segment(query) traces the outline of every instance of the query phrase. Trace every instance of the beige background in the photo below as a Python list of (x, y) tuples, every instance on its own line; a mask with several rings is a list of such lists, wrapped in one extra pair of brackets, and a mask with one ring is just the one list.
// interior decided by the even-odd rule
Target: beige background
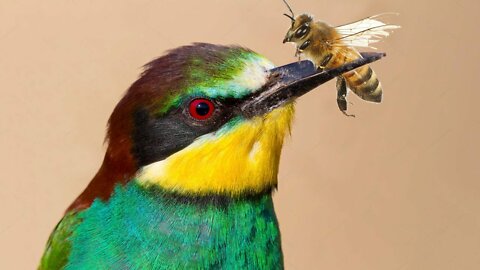
[[(480, 1), (428, 1), (372, 0), (354, 1), (290, 0), (296, 13), (307, 11), (332, 24), (339, 24), (384, 11), (398, 11), (401, 15), (390, 20), (404, 27), (377, 47), (389, 54), (387, 58), (373, 65), (384, 86), (385, 98), (381, 105), (368, 104), (352, 96), (355, 119), (346, 118), (337, 110), (333, 82), (325, 85), (299, 100), (293, 134), (286, 144), (281, 163), (280, 186), (275, 198), (283, 236), (286, 266), (290, 269), (480, 269), (480, 166), (477, 155), (480, 149), (479, 88), (478, 14)], [(290, 22), (280, 14), (287, 11), (281, 0), (269, 1), (161, 1), (155, 0), (133, 1), (34, 1), (0, 0), (0, 7), (0, 150), (1, 177), (0, 196), (0, 269), (33, 269), (37, 264), (47, 237), (67, 206), (86, 185), (101, 163), (104, 149), (102, 144), (107, 118), (122, 94), (137, 77), (143, 64), (170, 48), (196, 41), (247, 46), (265, 55), (279, 65), (295, 61), (293, 46), (280, 44)]]

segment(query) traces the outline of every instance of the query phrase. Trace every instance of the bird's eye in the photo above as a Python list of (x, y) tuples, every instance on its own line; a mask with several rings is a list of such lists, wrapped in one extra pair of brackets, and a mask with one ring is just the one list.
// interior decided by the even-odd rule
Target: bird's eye
[(296, 32), (295, 33), (295, 37), (297, 38), (301, 38), (308, 34), (310, 28), (309, 27), (307, 24), (303, 24), (305, 25), (300, 26)]
[(207, 99), (202, 98), (198, 98), (193, 100), (192, 100), (189, 105), (189, 112), (192, 117), (198, 120), (205, 120), (211, 117), (215, 109), (214, 103), (211, 101)]

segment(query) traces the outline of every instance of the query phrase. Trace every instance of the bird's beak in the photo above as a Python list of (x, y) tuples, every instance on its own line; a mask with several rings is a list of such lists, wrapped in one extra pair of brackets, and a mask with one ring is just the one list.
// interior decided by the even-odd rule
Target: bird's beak
[(285, 104), (294, 100), (312, 90), (318, 86), (342, 74), (364, 65), (378, 60), (386, 55), (383, 53), (376, 53), (371, 52), (367, 53), (362, 53), (363, 58), (358, 59), (336, 68), (321, 71), (316, 69), (311, 61), (301, 61), (289, 64), (269, 70), (267, 83), (259, 90), (247, 97), (245, 99), (240, 106), (243, 115), (247, 117), (251, 117), (267, 113)]

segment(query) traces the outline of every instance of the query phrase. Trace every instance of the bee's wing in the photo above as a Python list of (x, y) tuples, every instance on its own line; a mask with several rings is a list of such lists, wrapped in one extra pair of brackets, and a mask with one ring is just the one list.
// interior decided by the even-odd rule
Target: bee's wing
[(381, 15), (376, 15), (355, 22), (335, 27), (335, 30), (339, 33), (341, 37), (336, 40), (331, 41), (333, 45), (338, 45), (358, 47), (365, 47), (374, 48), (370, 44), (380, 41), (384, 37), (389, 36), (389, 31), (400, 28), (401, 27), (397, 25), (387, 24), (379, 20), (373, 19)]

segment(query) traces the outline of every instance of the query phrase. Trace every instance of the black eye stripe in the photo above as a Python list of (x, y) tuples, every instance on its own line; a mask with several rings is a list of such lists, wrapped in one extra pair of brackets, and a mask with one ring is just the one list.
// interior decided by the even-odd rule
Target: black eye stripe
[[(160, 115), (156, 115), (145, 108), (138, 108), (134, 114), (134, 125), (132, 133), (133, 144), (132, 148), (132, 152), (139, 166), (144, 166), (163, 159), (191, 144), (198, 137), (211, 132), (217, 130), (226, 123), (239, 114), (239, 100), (232, 98), (217, 100), (204, 97), (186, 97), (181, 104)], [(204, 118), (200, 120), (191, 115), (191, 109)], [(207, 114), (201, 115), (203, 108), (208, 106), (208, 110)], [(194, 100), (199, 100), (194, 106), (190, 106)]]

